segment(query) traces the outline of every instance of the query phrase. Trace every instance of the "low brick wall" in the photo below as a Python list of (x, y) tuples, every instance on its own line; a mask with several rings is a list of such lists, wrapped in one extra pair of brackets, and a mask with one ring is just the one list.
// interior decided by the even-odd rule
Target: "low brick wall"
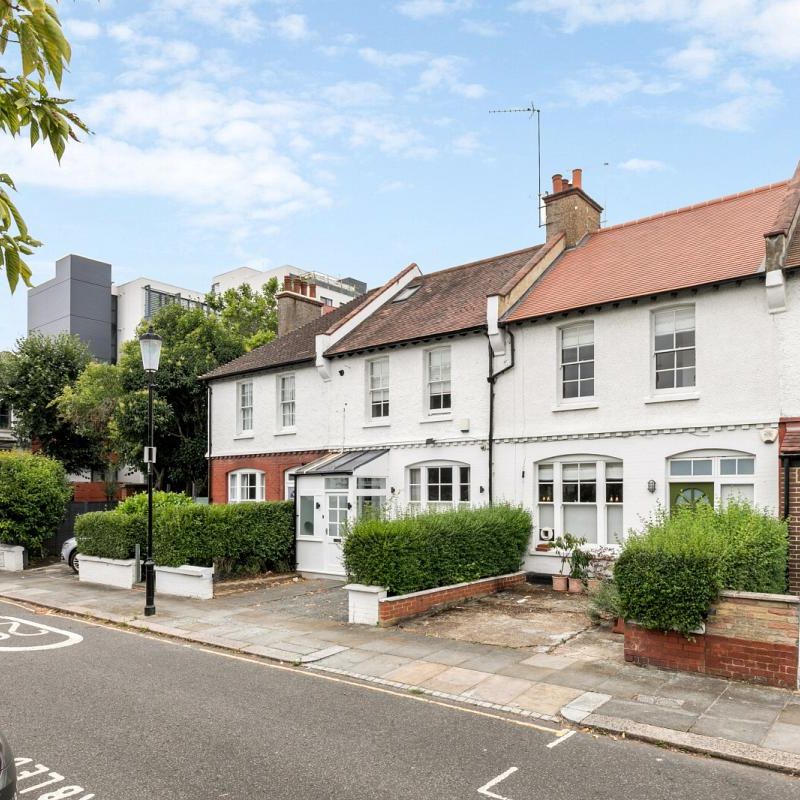
[(665, 632), (644, 629), (630, 622), (626, 623), (624, 650), (625, 660), (639, 665), (699, 673), (793, 689), (798, 688), (798, 659), (800, 632), (800, 598), (788, 595), (775, 595), (738, 592), (723, 592), (719, 601), (712, 606), (704, 631), (689, 638), (673, 631)]
[(379, 601), (379, 626), (389, 626), (409, 618), (433, 611), (437, 611), (465, 600), (494, 593), (525, 582), (527, 574), (523, 571), (506, 575), (481, 579), (476, 581), (435, 588), (387, 598)]

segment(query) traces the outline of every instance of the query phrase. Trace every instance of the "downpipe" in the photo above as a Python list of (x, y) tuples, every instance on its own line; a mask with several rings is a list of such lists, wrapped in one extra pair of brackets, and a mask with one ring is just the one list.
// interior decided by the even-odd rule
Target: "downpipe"
[[(487, 379), (489, 386), (489, 419), (488, 442), (488, 498), (489, 506), (493, 506), (494, 498), (494, 480), (493, 476), (494, 466), (494, 417), (495, 395), (495, 385), (498, 378), (514, 367), (515, 363), (515, 339), (512, 330), (507, 330), (510, 341), (510, 364), (495, 373), (493, 363), (494, 357), (490, 339), (488, 342), (489, 368)], [(487, 340), (490, 337), (487, 331)]]

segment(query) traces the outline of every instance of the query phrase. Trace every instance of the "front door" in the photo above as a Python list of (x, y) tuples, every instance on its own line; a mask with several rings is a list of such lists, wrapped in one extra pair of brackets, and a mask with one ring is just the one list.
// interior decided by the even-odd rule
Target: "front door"
[(342, 554), (342, 540), (347, 522), (349, 502), (348, 495), (341, 493), (327, 493), (326, 498), (326, 518), (325, 555), (325, 568), (328, 573), (344, 574), (344, 568)]
[(670, 484), (670, 507), (673, 509), (681, 507), (687, 507), (693, 509), (702, 504), (709, 505), (714, 505), (714, 483), (692, 483), (674, 483)]

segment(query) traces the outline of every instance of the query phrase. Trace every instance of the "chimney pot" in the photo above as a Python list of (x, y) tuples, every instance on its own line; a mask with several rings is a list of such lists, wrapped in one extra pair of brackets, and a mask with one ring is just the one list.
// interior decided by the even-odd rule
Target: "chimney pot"
[(572, 183), (574, 187), (579, 189), (582, 188), (582, 169), (578, 168), (572, 170)]
[(553, 192), (557, 194), (562, 191), (562, 174), (555, 174), (552, 179), (553, 183)]

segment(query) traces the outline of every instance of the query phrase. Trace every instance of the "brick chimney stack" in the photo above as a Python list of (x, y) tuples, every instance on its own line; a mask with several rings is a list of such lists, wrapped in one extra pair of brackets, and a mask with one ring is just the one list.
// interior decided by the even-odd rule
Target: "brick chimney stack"
[(582, 169), (573, 169), (571, 182), (560, 174), (553, 175), (553, 192), (544, 197), (546, 218), (547, 240), (552, 240), (562, 233), (566, 235), (566, 247), (573, 247), (587, 234), (599, 230), (602, 207), (582, 190)]
[(278, 337), (282, 336), (320, 317), (327, 309), (323, 302), (316, 298), (316, 285), (294, 275), (285, 275), (282, 290), (276, 294), (278, 319)]

